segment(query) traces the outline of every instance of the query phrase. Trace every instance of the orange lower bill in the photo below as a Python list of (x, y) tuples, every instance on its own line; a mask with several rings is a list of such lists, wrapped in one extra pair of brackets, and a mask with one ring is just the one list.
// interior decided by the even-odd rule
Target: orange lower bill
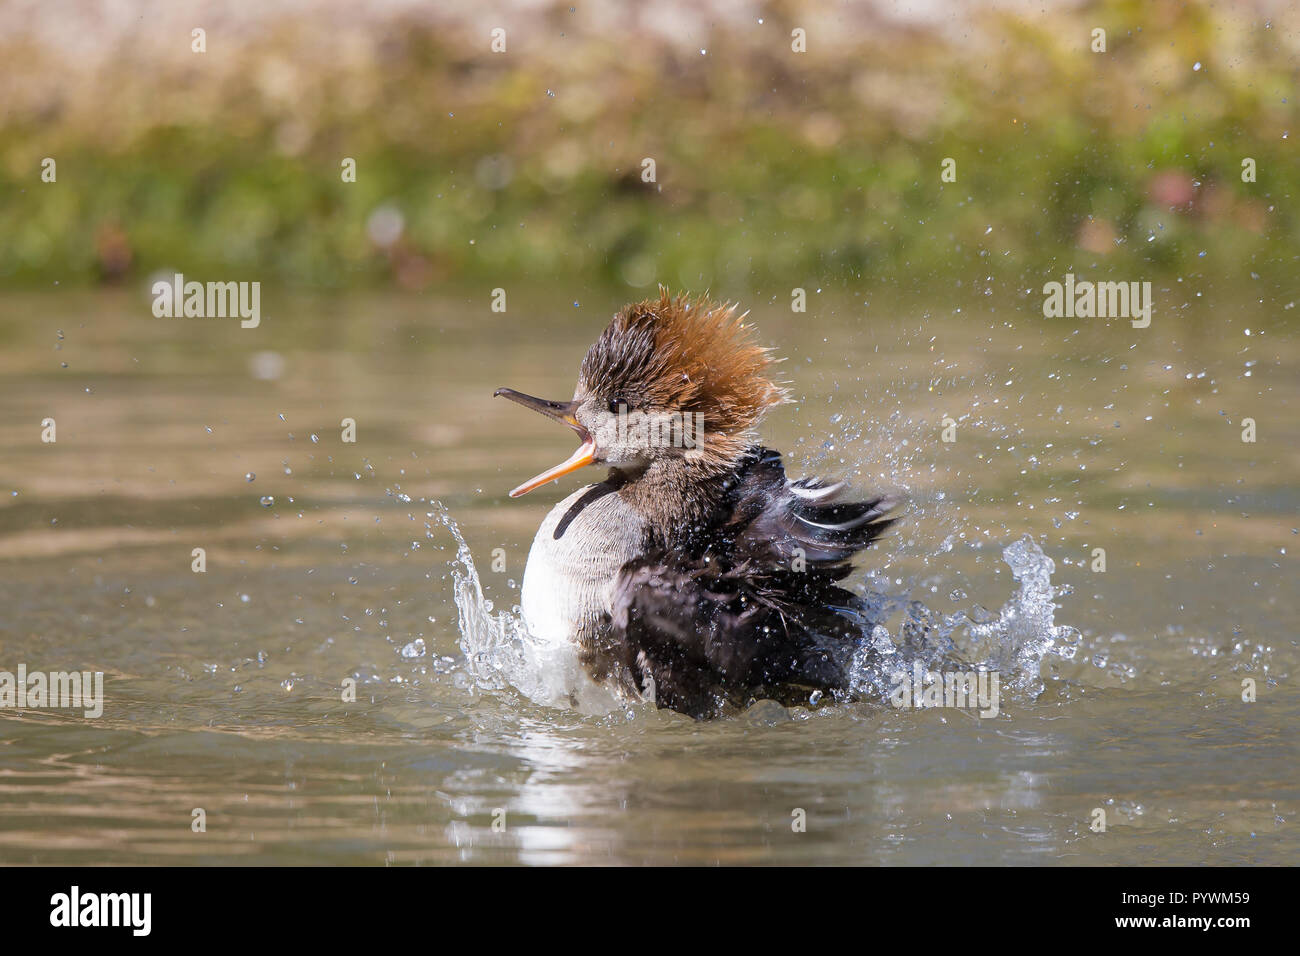
[(532, 478), (509, 492), (510, 497), (517, 498), (547, 483), (593, 463), (596, 450), (594, 440), (588, 437), (568, 460)]

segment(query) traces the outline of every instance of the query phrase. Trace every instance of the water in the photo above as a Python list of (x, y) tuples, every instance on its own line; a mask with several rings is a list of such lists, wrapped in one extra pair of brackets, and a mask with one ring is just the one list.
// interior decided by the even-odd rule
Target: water
[[(1041, 667), (1048, 654), (1070, 661), (1077, 653), (1078, 633), (1073, 628), (1054, 625), (1056, 590), (1049, 579), (1055, 565), (1027, 535), (1004, 550), (1003, 557), (1020, 586), (995, 617), (980, 609), (970, 613), (959, 611), (939, 620), (923, 602), (910, 600), (902, 589), (891, 595), (870, 590), (859, 592), (867, 610), (857, 613), (861, 634), (850, 675), (850, 689), (838, 698), (843, 703), (891, 700), (891, 693), (905, 680), (921, 685), (948, 671), (1005, 672), (1012, 687), (1026, 690), (1031, 698), (1042, 694)], [(432, 513), (456, 540), (456, 557), (452, 571), (461, 650), (468, 672), (483, 689), (516, 688), (533, 701), (554, 708), (570, 707), (584, 713), (602, 715), (632, 704), (611, 694), (582, 698), (585, 689), (576, 653), (557, 658), (556, 651), (530, 634), (518, 606), (509, 611), (497, 611), (485, 597), (472, 553), (452, 516), (437, 503)], [(896, 637), (882, 622), (898, 609), (906, 608)], [(824, 702), (819, 691), (808, 706)]]
[[(493, 316), (476, 296), (271, 301), (258, 331), (215, 320), (156, 320), (135, 293), (4, 296), (0, 315), (0, 669), (103, 670), (106, 702), (98, 720), (73, 711), (0, 711), (0, 863), (816, 862), (899, 863), (1294, 863), (1297, 857), (1297, 588), (1289, 562), (1297, 544), (1297, 344), (1270, 307), (1229, 288), (1157, 317), (1147, 331), (1101, 320), (1049, 321), (1017, 294), (982, 298), (977, 314), (958, 290), (820, 300), (815, 324), (762, 295), (746, 298), (762, 337), (790, 358), (783, 369), (800, 401), (770, 418), (764, 437), (803, 470), (900, 495), (907, 510), (853, 583), (871, 610), (855, 675), (858, 699), (792, 709), (761, 703), (738, 717), (702, 724), (634, 702), (567, 701), (564, 668), (542, 667), (514, 612), (531, 535), (560, 488), (509, 501), (506, 490), (572, 451), (570, 434), (491, 396), (498, 385), (564, 398), (586, 345), (619, 302), (584, 289), (511, 295), (512, 316)], [(999, 671), (999, 715), (950, 708), (894, 709), (888, 693), (920, 669)], [(57, 442), (39, 441), (43, 418), (57, 420)], [(1242, 418), (1257, 420), (1257, 442), (1241, 442)], [(1089, 830), (1095, 808), (1106, 811), (1107, 833)], [(1256, 681), (1258, 701), (1242, 703), (1243, 679)]]

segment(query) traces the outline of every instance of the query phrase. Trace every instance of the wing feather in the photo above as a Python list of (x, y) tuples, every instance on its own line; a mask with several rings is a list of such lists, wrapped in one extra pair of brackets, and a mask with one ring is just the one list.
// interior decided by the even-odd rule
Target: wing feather
[(856, 596), (835, 584), (852, 571), (850, 559), (882, 534), (893, 522), (888, 498), (845, 502), (845, 486), (805, 479), (792, 483), (786, 478), (779, 453), (759, 448), (731, 482), (717, 525), (692, 540), (643, 555), (623, 567), (615, 583), (607, 649), (640, 691), (652, 685), (658, 705), (705, 718), (758, 697), (805, 703), (813, 690), (836, 692), (847, 690), (849, 665), (860, 633)]

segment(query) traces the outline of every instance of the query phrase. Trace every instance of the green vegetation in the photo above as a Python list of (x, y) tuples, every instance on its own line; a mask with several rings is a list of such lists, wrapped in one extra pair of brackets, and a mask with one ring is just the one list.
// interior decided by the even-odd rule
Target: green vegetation
[[(508, 54), (490, 54), (487, 37), (457, 25), (390, 23), (348, 38), (335, 26), (287, 22), (224, 50), (135, 63), (127, 52), (91, 82), (62, 81), (60, 55), (17, 34), (0, 41), (1, 68), (15, 92), (0, 103), (0, 277), (7, 287), (142, 279), (159, 270), (323, 288), (528, 280), (717, 286), (929, 281), (939, 275), (1012, 278), (1100, 266), (1142, 276), (1294, 274), (1299, 235), (1295, 56), (1290, 36), (1231, 4), (1106, 0), (1024, 21), (993, 14), (958, 30), (834, 25), (788, 3), (771, 3), (762, 23), (715, 23), (705, 53), (650, 36), (607, 36), (566, 28), (567, 3), (513, 33)], [(808, 53), (792, 53), (789, 32), (807, 23)], [(1092, 28), (1107, 29), (1107, 53), (1090, 51)], [(57, 184), (41, 183), (41, 160), (57, 160)], [(395, 212), (404, 226), (391, 243), (380, 228)], [(355, 184), (339, 176), (344, 156), (358, 163)], [(939, 179), (944, 157), (956, 160), (956, 183)], [(644, 157), (655, 159), (657, 183), (641, 181)], [(1257, 182), (1241, 181), (1246, 156), (1257, 165)]]

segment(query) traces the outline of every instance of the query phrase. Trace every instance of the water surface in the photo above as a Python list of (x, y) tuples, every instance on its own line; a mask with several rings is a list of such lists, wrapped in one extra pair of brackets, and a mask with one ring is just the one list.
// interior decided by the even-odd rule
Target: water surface
[[(741, 863), (996, 864), (1295, 863), (1300, 790), (1296, 574), (1299, 350), (1286, 325), (1293, 303), (1247, 286), (1197, 294), (1172, 285), (1146, 331), (1122, 321), (1043, 319), (1040, 296), (1014, 291), (812, 295), (809, 315), (791, 315), (787, 295), (745, 297), (763, 339), (781, 351), (797, 403), (776, 411), (763, 431), (796, 473), (817, 472), (906, 497), (904, 521), (864, 562), (858, 586), (892, 604), (887, 636), (904, 653), (908, 636), (946, 634), (967, 653), (1003, 661), (1008, 685), (995, 719), (955, 710), (895, 710), (880, 698), (803, 710), (760, 704), (738, 717), (703, 724), (638, 705), (600, 718), (532, 702), (487, 639), (514, 606), (532, 532), (573, 479), (512, 502), (505, 491), (570, 453), (572, 435), (491, 396), (496, 386), (567, 398), (583, 351), (619, 302), (611, 295), (512, 291), (510, 313), (491, 314), (485, 294), (300, 299), (264, 294), (262, 327), (241, 331), (236, 320), (157, 320), (136, 291), (0, 297), (0, 669), (104, 671), (106, 704), (98, 720), (70, 711), (0, 711), (0, 863)], [(1020, 542), (1039, 582), (1027, 598), (1002, 552)], [(490, 606), (453, 599), (477, 579)], [(957, 615), (995, 625), (982, 635), (952, 624)], [(57, 442), (40, 442), (45, 417), (57, 420)], [(1107, 832), (1090, 831), (1095, 807), (1107, 811)], [(342, 442), (342, 419), (355, 419), (357, 442)], [(1242, 442), (1243, 418), (1256, 420), (1257, 441)], [(1256, 681), (1258, 701), (1242, 703), (1244, 678)], [(192, 571), (193, 548), (206, 550), (206, 573)], [(191, 831), (194, 808), (206, 811), (207, 832)], [(940, 441), (945, 416), (954, 421), (956, 442)], [(357, 681), (357, 701), (341, 699), (345, 679)]]

